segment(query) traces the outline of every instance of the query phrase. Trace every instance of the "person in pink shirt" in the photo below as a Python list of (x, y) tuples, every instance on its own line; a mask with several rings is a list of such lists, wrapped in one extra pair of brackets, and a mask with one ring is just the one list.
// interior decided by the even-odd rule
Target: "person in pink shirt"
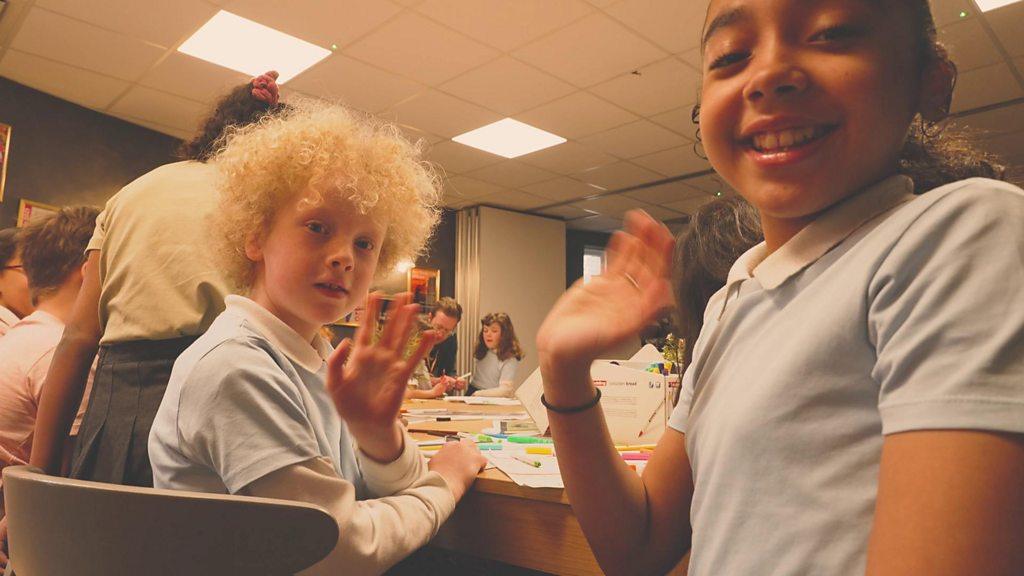
[(9, 329), (23, 317), (31, 313), (34, 308), (31, 303), (26, 276), (23, 270), (18, 242), (18, 230), (14, 228), (0, 229), (0, 336), (4, 335)]
[[(98, 210), (91, 207), (67, 207), (46, 219), (34, 223), (24, 230), (22, 237), (22, 260), (36, 310), (13, 325), (0, 342), (0, 469), (10, 465), (24, 464), (29, 460), (38, 404), (47, 371), (82, 282), (85, 250), (93, 230)], [(72, 432), (74, 436), (87, 400), (87, 394)]]

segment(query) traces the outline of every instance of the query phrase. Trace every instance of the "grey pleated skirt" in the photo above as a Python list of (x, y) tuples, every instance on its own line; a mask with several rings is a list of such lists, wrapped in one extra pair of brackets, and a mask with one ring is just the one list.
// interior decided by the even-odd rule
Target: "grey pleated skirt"
[(173, 364), (180, 353), (195, 341), (195, 336), (174, 339), (151, 341), (135, 341), (101, 346), (90, 399), (76, 441), (70, 474), (72, 478), (127, 485), (151, 487), (153, 482), (147, 447), (149, 433), (157, 410), (163, 397)]

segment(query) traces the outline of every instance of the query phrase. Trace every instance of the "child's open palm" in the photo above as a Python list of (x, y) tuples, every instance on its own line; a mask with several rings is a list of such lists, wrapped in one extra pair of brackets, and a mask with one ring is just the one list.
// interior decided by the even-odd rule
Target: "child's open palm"
[(405, 357), (406, 347), (415, 324), (414, 320), (420, 305), (410, 303), (410, 295), (404, 294), (397, 296), (378, 342), (372, 342), (381, 305), (380, 294), (371, 294), (367, 304), (366, 319), (358, 329), (353, 340), (346, 338), (328, 360), (327, 387), (339, 415), (345, 420), (361, 449), (370, 457), (385, 462), (397, 458), (402, 449), (402, 435), (397, 420), (409, 377), (425, 354), (436, 343), (437, 335), (432, 331), (424, 332), (416, 349), (409, 357)]
[(558, 300), (538, 331), (537, 342), (539, 354), (557, 362), (589, 362), (605, 351), (638, 334), (643, 327), (652, 322), (671, 305), (671, 289), (668, 277), (674, 240), (669, 230), (642, 211), (631, 211), (626, 218), (626, 231), (616, 232), (608, 246), (608, 264), (606, 272), (584, 285), (580, 280)]

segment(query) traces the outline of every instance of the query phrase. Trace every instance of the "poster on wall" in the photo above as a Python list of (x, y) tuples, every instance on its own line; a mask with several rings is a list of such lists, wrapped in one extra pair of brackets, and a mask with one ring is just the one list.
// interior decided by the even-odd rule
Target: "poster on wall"
[(34, 221), (55, 214), (60, 208), (60, 207), (29, 200), (21, 199), (19, 206), (17, 225), (19, 227), (23, 227)]
[(425, 307), (432, 307), (436, 304), (439, 297), (440, 287), (440, 271), (436, 269), (422, 268), (413, 268), (408, 271), (407, 282), (407, 289), (412, 295), (413, 302)]
[(9, 152), (11, 133), (11, 126), (0, 123), (0, 202), (3, 202)]

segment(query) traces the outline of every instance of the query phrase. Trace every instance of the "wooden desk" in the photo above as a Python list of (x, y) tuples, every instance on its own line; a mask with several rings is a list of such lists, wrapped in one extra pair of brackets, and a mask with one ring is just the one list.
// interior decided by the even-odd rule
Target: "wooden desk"
[[(472, 489), (459, 504), (452, 516), (432, 541), (431, 546), (554, 574), (570, 576), (585, 576), (602, 574), (570, 506), (563, 489), (519, 487), (498, 469), (489, 469), (479, 475)], [(414, 437), (422, 439), (431, 437), (415, 430), (427, 430), (443, 432), (477, 432), (492, 425), (490, 420), (463, 420), (447, 422), (415, 423), (409, 425)], [(469, 406), (459, 403), (430, 400), (406, 403), (407, 408), (448, 408), (454, 412), (483, 412), (496, 414), (517, 411), (515, 406)], [(686, 561), (669, 573), (674, 576), (685, 576)]]

